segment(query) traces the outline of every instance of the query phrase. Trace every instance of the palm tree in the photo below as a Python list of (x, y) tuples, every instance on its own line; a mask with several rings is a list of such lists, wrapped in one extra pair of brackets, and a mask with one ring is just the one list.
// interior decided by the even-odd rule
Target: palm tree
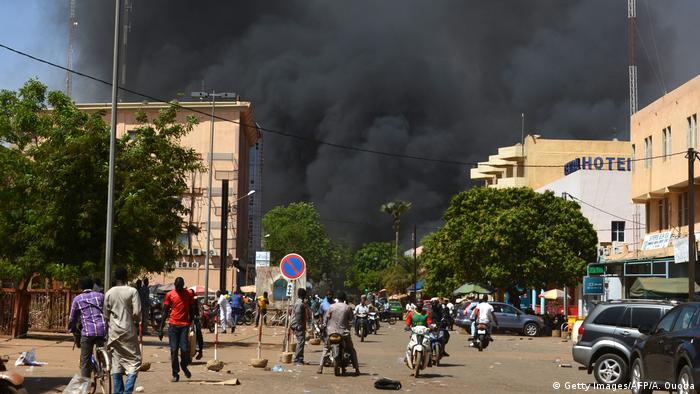
[(395, 232), (395, 257), (397, 263), (399, 259), (399, 234), (401, 218), (401, 215), (405, 212), (410, 209), (412, 204), (410, 202), (399, 200), (395, 200), (381, 205), (380, 210), (382, 212), (390, 214), (392, 217), (392, 227)]

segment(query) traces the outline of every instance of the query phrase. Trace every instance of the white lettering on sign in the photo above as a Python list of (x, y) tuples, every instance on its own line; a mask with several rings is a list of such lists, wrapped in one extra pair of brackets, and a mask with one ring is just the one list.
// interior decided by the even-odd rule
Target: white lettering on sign
[(643, 240), (642, 250), (650, 250), (663, 248), (668, 246), (672, 236), (672, 231), (665, 231), (658, 233), (645, 235), (644, 242)]
[(269, 267), (270, 263), (270, 252), (268, 251), (256, 251), (256, 255), (255, 260), (256, 268), (259, 267)]

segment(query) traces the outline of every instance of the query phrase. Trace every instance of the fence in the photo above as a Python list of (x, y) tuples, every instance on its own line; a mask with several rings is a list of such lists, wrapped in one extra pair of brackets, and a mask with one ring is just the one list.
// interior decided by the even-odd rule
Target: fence
[(66, 332), (72, 298), (78, 293), (70, 290), (29, 290), (23, 293), (16, 289), (0, 289), (0, 336), (20, 336), (27, 331), (54, 332)]

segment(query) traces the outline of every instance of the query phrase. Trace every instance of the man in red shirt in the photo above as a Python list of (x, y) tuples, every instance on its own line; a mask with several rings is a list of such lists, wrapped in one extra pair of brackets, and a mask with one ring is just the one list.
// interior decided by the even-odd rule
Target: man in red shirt
[[(169, 316), (169, 326), (168, 333), (171, 357), (172, 377), (171, 381), (175, 382), (179, 381), (180, 367), (187, 379), (191, 378), (191, 373), (187, 367), (190, 362), (190, 356), (188, 336), (191, 319), (190, 313), (192, 303), (195, 302), (191, 293), (184, 288), (185, 285), (183, 277), (177, 277), (174, 283), (175, 289), (166, 294), (164, 301), (164, 316)], [(178, 347), (180, 351), (180, 360), (178, 363)], [(159, 336), (162, 338), (162, 331)]]

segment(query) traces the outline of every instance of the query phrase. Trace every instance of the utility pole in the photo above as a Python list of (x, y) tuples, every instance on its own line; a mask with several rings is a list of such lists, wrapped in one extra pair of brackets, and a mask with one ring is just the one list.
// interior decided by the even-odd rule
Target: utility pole
[[(638, 111), (637, 71), (636, 58), (636, 47), (635, 43), (636, 35), (636, 0), (628, 0), (628, 63), (629, 85), (629, 105), (630, 117)], [(641, 234), (639, 226), (641, 221), (641, 217), (639, 204), (634, 204), (633, 240), (635, 247), (635, 255), (639, 258)]]
[(113, 215), (114, 195), (116, 148), (116, 135), (118, 87), (119, 81), (119, 65), (120, 31), (121, 0), (116, 0), (115, 11), (113, 54), (112, 91), (111, 116), (111, 124), (108, 177), (108, 194), (106, 227), (105, 261), (104, 284), (104, 291), (107, 292), (111, 285), (111, 280), (113, 236)]
[(413, 244), (413, 251), (414, 273), (413, 278), (414, 286), (414, 304), (418, 302), (417, 295), (417, 267), (417, 227), (414, 223), (412, 236)]
[(76, 8), (76, 0), (69, 0), (69, 37), (67, 59), (67, 66), (68, 70), (66, 73), (66, 95), (72, 98), (72, 74), (74, 46), (75, 37), (76, 31), (78, 24), (75, 10)]
[[(220, 255), (219, 259), (220, 263), (220, 289), (226, 289), (226, 284), (227, 280), (226, 276), (228, 259), (227, 243), (228, 235), (228, 215), (229, 179), (223, 179), (222, 182), (221, 222), (220, 231)], [(236, 283), (234, 283), (234, 290), (236, 290)]]
[(694, 148), (690, 147), (687, 154), (688, 164), (688, 246), (688, 300), (692, 302), (695, 298), (695, 283), (696, 243), (694, 231), (695, 229), (695, 214), (694, 165), (696, 159), (698, 155)]

